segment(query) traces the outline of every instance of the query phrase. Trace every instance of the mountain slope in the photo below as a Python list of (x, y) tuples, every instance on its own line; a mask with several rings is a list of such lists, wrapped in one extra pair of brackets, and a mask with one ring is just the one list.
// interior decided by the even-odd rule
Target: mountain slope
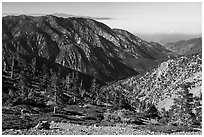
[[(2, 26), (3, 52), (9, 49), (15, 52), (19, 52), (22, 54), (29, 56), (36, 56), (41, 57), (62, 65), (62, 66), (73, 69), (97, 78), (104, 81), (110, 81), (125, 78), (129, 76), (136, 75), (140, 72), (156, 65), (160, 59), (168, 58), (169, 51), (163, 50), (159, 50), (149, 43), (123, 30), (113, 30), (104, 24), (88, 18), (74, 18), (76, 17), (64, 18), (56, 17), (51, 15), (36, 17), (21, 15), (19, 16), (7, 16), (2, 18)], [(146, 62), (153, 62), (150, 66)]]
[(189, 55), (203, 51), (202, 50), (202, 38), (195, 38), (193, 39), (180, 41), (172, 43), (168, 43), (164, 46), (168, 49), (181, 55)]
[(154, 67), (162, 61), (172, 57), (178, 56), (172, 52), (168, 50), (158, 43), (152, 42), (150, 43), (141, 39), (142, 38), (137, 37), (125, 30), (117, 29), (113, 29), (113, 30), (117, 35), (120, 39), (121, 47), (122, 54), (123, 53), (121, 57), (124, 63), (129, 66), (136, 69), (137, 71), (141, 73), (146, 71)]
[(140, 111), (146, 107), (141, 108), (141, 104), (148, 107), (148, 104), (154, 104), (160, 112), (163, 107), (168, 111), (173, 104), (174, 106), (174, 100), (177, 96), (178, 92), (184, 90), (182, 85), (185, 85), (189, 91), (194, 97), (196, 96), (200, 97), (202, 93), (201, 86), (202, 88), (202, 57), (201, 53), (198, 53), (187, 57), (183, 56), (175, 59), (168, 60), (162, 63), (156, 68), (144, 74), (133, 77), (123, 80), (117, 82), (103, 88), (109, 91), (113, 91), (109, 94), (114, 94), (113, 92), (122, 92), (123, 95), (136, 110)]

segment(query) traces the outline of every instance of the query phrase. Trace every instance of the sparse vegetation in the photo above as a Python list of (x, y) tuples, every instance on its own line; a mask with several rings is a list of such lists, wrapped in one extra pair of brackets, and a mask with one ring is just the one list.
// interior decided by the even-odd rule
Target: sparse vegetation
[[(33, 68), (31, 72), (30, 70), (25, 68), (19, 73), (13, 73), (13, 79), (17, 77), (19, 79), (15, 89), (8, 89), (8, 94), (4, 92), (3, 101), (4, 106), (17, 106), (23, 104), (41, 108), (43, 107), (43, 111), (37, 111), (29, 112), (32, 114), (23, 116), (19, 111), (17, 115), (12, 115), (15, 113), (10, 111), (8, 115), (3, 115), (3, 120), (8, 122), (4, 122), (3, 129), (14, 128), (30, 128), (36, 125), (39, 117), (43, 116), (45, 120), (50, 119), (52, 115), (52, 112), (56, 113), (55, 118), (60, 118), (56, 121), (61, 122), (69, 121), (78, 124), (90, 123), (87, 125), (91, 125), (99, 121), (99, 126), (106, 126), (115, 125), (119, 123), (124, 124), (129, 124), (146, 125), (145, 128), (151, 132), (158, 132), (168, 134), (184, 131), (184, 132), (195, 131), (194, 128), (200, 128), (202, 119), (201, 111), (202, 109), (201, 94), (198, 96), (194, 96), (189, 91), (193, 84), (200, 81), (186, 83), (182, 84), (178, 87), (176, 92), (177, 98), (174, 99), (174, 104), (168, 111), (164, 108), (159, 111), (156, 105), (152, 103), (156, 101), (152, 98), (147, 98), (143, 101), (132, 99), (132, 96), (138, 95), (140, 97), (144, 97), (140, 93), (128, 91), (135, 90), (132, 86), (127, 87), (123, 82), (118, 85), (111, 84), (111, 88), (105, 87), (100, 88), (100, 85), (93, 79), (89, 90), (84, 89), (83, 82), (82, 80), (74, 81), (76, 74), (69, 74), (64, 78), (60, 78), (60, 74), (53, 71), (49, 71), (49, 68), (43, 65), (43, 72), (39, 78), (35, 76), (33, 80), (28, 77), (33, 74)], [(76, 107), (80, 105), (86, 109), (90, 107), (96, 109), (90, 104), (98, 105), (100, 110), (103, 106), (103, 111), (92, 114), (91, 113), (85, 116), (81, 110), (75, 110), (71, 112), (64, 108), (63, 101), (67, 104), (76, 104)], [(32, 83), (36, 83), (36, 81), (43, 81), (39, 83), (39, 89), (33, 87)], [(78, 118), (71, 116), (73, 113), (79, 114)], [(4, 72), (4, 78), (7, 78), (6, 72)], [(17, 121), (16, 123), (12, 125), (12, 121)], [(50, 100), (55, 103), (49, 104)], [(175, 128), (175, 126), (180, 126), (179, 128)], [(19, 125), (19, 122), (24, 124)], [(5, 69), (9, 71), (9, 68)], [(4, 112), (5, 114), (9, 112)]]
[[(164, 62), (155, 69), (145, 73), (145, 74), (119, 81), (105, 88), (108, 91), (112, 94), (118, 90), (118, 89), (122, 89), (120, 93), (124, 95), (127, 99), (132, 108), (136, 111), (142, 113), (148, 118), (156, 120), (154, 123), (157, 123), (163, 125), (180, 125), (192, 127), (196, 127), (194, 126), (200, 127), (202, 121), (197, 119), (201, 119), (201, 107), (202, 102), (201, 95), (201, 90), (195, 91), (191, 91), (193, 88), (201, 86), (201, 80), (200, 76), (201, 66), (201, 54), (195, 54), (188, 57), (181, 57), (177, 59), (168, 60), (167, 62)], [(172, 100), (169, 104), (163, 105), (164, 108), (161, 107), (162, 102), (168, 101)], [(156, 110), (152, 112), (149, 110)]]
[[(49, 125), (58, 125), (62, 130), (62, 134), (71, 133), (66, 127), (70, 128), (71, 123), (75, 127), (80, 124), (80, 130), (76, 129), (71, 130), (86, 134), (92, 134), (96, 131), (104, 131), (100, 134), (108, 134), (108, 128), (112, 129), (111, 134), (133, 134), (142, 132), (142, 134), (170, 134), (180, 132), (200, 132), (202, 124), (202, 96), (201, 92), (202, 80), (202, 57), (201, 52), (187, 56), (181, 56), (177, 58), (170, 58), (176, 56), (158, 43), (149, 43), (135, 36), (124, 30), (112, 29), (102, 24), (91, 19), (75, 18), (62, 19), (49, 15), (44, 17), (35, 17), (19, 16), (3, 17), (3, 23), (4, 29), (3, 33), (2, 64), (2, 128), (5, 134), (36, 134), (39, 132), (43, 134), (54, 134), (50, 131), (57, 131), (54, 126), (48, 130), (38, 130), (34, 128), (39, 122), (44, 121)], [(158, 66), (150, 70), (157, 62)], [(138, 76), (137, 68), (141, 72)], [(18, 24), (9, 24), (14, 21)], [(164, 58), (166, 61), (159, 64)], [(151, 62), (149, 65), (143, 62)], [(139, 64), (139, 67), (131, 68)], [(23, 30), (21, 24), (24, 24)]]

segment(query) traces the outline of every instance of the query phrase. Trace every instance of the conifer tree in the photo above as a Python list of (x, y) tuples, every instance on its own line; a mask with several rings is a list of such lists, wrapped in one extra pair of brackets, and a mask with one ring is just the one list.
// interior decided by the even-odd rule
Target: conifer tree
[(11, 70), (11, 78), (13, 78), (14, 71), (14, 67), (15, 63), (14, 65), (15, 61), (15, 55), (14, 54), (10, 54), (12, 55), (12, 59)]
[(82, 79), (81, 81), (78, 88), (79, 94), (81, 100), (81, 104), (83, 104), (85, 100), (84, 95), (85, 97), (86, 90), (84, 89)]
[(188, 86), (189, 85), (183, 84), (182, 83), (181, 88), (183, 90), (178, 91), (177, 96), (178, 97), (174, 99), (174, 104), (171, 108), (172, 113), (171, 120), (174, 121), (179, 121), (177, 122), (182, 123), (186, 125), (192, 124), (193, 116), (194, 115), (192, 111), (193, 105), (193, 94), (191, 93), (189, 93)]
[(71, 87), (72, 80), (71, 77), (70, 73), (66, 76), (65, 83), (65, 87), (67, 91), (70, 91)]
[(5, 73), (7, 70), (7, 63), (6, 56), (5, 52), (2, 52), (2, 68)]
[(202, 125), (202, 94), (201, 92), (199, 96), (195, 96), (194, 99), (194, 108), (195, 116), (193, 120), (195, 121), (193, 121), (194, 123), (194, 124), (198, 125)]
[(82, 79), (81, 81), (78, 88), (79, 92), (81, 98), (83, 98), (84, 94), (83, 85)]
[(35, 76), (36, 70), (36, 57), (34, 57), (31, 61), (31, 67), (33, 76)]
[(78, 88), (79, 90), (78, 85), (79, 76), (77, 71), (74, 75), (74, 73), (73, 71), (72, 78), (73, 82), (71, 90), (74, 94), (75, 92), (75, 94), (73, 97), (73, 102), (76, 103), (76, 96), (75, 95), (79, 95), (79, 91)]
[(77, 91), (78, 89), (78, 84), (79, 76), (78, 71), (74, 73), (73, 71), (72, 78), (73, 82), (72, 91), (77, 92), (79, 91)]
[(56, 113), (57, 99), (57, 91), (58, 77), (56, 73), (51, 70), (50, 74), (51, 74), (50, 84), (52, 89), (51, 92), (53, 93), (51, 93), (53, 96), (53, 102), (54, 108), (53, 113)]
[(46, 93), (47, 91), (47, 87), (49, 86), (49, 82), (47, 81), (49, 81), (49, 77), (47, 65), (45, 64), (43, 64), (42, 69), (41, 77), (40, 80), (40, 84), (39, 82), (40, 86), (39, 84), (40, 89), (45, 91)]
[(92, 81), (91, 85), (91, 89), (90, 89), (92, 96), (92, 103), (96, 103), (96, 105), (99, 99), (99, 85), (97, 83), (95, 77)]
[(57, 104), (62, 105), (64, 105), (63, 101), (64, 103), (64, 97), (63, 99), (64, 95), (63, 93), (66, 91), (64, 91), (63, 78), (62, 80), (60, 71), (58, 71), (57, 76), (57, 95), (56, 93), (57, 99), (56, 97)]
[(17, 84), (19, 89), (18, 92), (18, 94), (21, 99), (26, 99), (28, 96), (28, 88), (26, 83), (27, 81), (27, 77), (25, 72), (23, 71), (25, 70), (22, 70), (19, 75), (19, 77), (18, 84)]

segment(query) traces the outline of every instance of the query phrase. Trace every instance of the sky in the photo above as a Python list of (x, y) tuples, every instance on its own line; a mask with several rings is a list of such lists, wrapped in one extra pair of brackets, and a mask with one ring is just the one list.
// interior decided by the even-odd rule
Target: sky
[(118, 28), (127, 30), (132, 33), (151, 34), (175, 34), (175, 33), (188, 35), (201, 34), (202, 32), (202, 2), (163, 2), (165, 3), (159, 2), (111, 2), (83, 2), (85, 3), (79, 2), (66, 2), (68, 3), (60, 2), (56, 3), (52, 2), (44, 2), (46, 3), (38, 2), (35, 3), (31, 2), (17, 2), (19, 3), (11, 2), (2, 2), (2, 13), (5, 14), (46, 14), (59, 13), (70, 14), (78, 16), (87, 16), (95, 18), (99, 21), (104, 23), (112, 28)]

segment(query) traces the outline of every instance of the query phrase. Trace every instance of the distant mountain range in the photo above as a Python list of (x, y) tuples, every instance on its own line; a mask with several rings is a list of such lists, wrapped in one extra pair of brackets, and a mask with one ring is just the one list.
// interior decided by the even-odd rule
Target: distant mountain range
[[(84, 16), (75, 15), (71, 14), (59, 13), (51, 13), (53, 14), (49, 14), (57, 17), (69, 18), (70, 17), (86, 18), (88, 18), (98, 20), (108, 20), (112, 18), (104, 17), (98, 17)], [(3, 18), (5, 16), (19, 16), (23, 14), (18, 13), (2, 13)], [(46, 14), (38, 13), (33, 13), (29, 14), (25, 14), (28, 16), (46, 16)]]
[(166, 44), (165, 45), (166, 48), (172, 51), (178, 53), (176, 54), (185, 55), (193, 54), (201, 52), (202, 54), (202, 38), (193, 38), (195, 39), (185, 40), (184, 40), (176, 42), (170, 42)]
[[(165, 33), (157, 34), (144, 34), (135, 32), (134, 35), (138, 36), (143, 39), (149, 42), (154, 41), (152, 42), (157, 42), (163, 44), (165, 44), (169, 42), (176, 42), (182, 40), (189, 40), (189, 39), (202, 37), (202, 34), (183, 34), (175, 33), (169, 34)], [(60, 13), (53, 13), (49, 14), (58, 17), (67, 18), (71, 17), (86, 18), (93, 19), (98, 21), (103, 20), (108, 20), (111, 18), (103, 17), (99, 17), (83, 16), (70, 14)], [(2, 13), (2, 16), (17, 16), (22, 15), (19, 13)], [(46, 16), (46, 14), (36, 13), (32, 13), (30, 14), (26, 14), (29, 16), (37, 16), (35, 17), (42, 16)]]
[(154, 41), (158, 42), (162, 44), (165, 44), (171, 42), (175, 42), (183, 40), (188, 40), (190, 39), (202, 37), (202, 34), (193, 34), (195, 35), (191, 34), (187, 35), (188, 34), (179, 34), (175, 33), (171, 34), (145, 34), (135, 33), (135, 35), (136, 35), (147, 41)]

